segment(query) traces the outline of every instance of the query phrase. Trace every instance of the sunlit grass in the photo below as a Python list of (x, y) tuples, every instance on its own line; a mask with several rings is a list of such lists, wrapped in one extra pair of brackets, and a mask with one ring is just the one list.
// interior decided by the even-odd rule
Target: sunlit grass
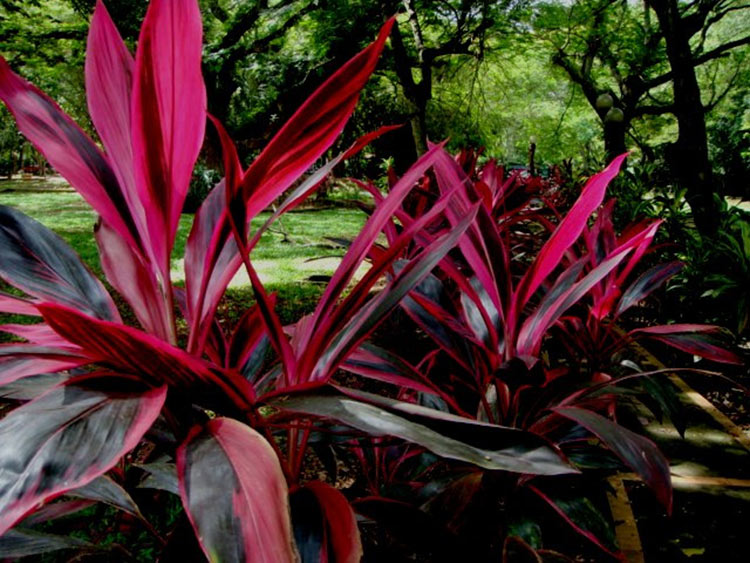
[[(359, 232), (366, 218), (360, 210), (343, 208), (296, 210), (283, 216), (282, 220), (264, 234), (251, 256), (253, 262), (267, 290), (278, 294), (277, 311), (283, 323), (292, 323), (304, 314), (312, 311), (326, 285), (309, 280), (311, 276), (328, 276), (335, 270), (346, 249), (326, 238), (351, 239)], [(98, 277), (103, 278), (94, 233), (97, 217), (90, 207), (76, 192), (59, 190), (51, 191), (33, 191), (38, 184), (0, 181), (0, 204), (15, 207), (48, 227), (69, 243)], [(219, 316), (231, 323), (238, 318), (254, 300), (247, 277), (241, 269), (232, 282), (220, 307)], [(174, 282), (179, 285), (184, 283), (183, 263), (182, 259), (193, 216), (182, 215), (180, 222), (173, 255), (172, 269)], [(0, 323), (36, 322), (30, 318), (17, 315), (0, 315)], [(268, 218), (269, 213), (262, 213), (252, 224), (254, 230)], [(0, 341), (6, 341), (8, 336), (0, 333)], [(130, 322), (134, 322), (123, 310)]]
[[(312, 275), (327, 275), (332, 273), (345, 250), (326, 237), (352, 239), (363, 225), (365, 218), (363, 213), (354, 209), (334, 208), (330, 209), (294, 211), (283, 216), (282, 220), (264, 234), (251, 256), (264, 283), (273, 286), (302, 283)], [(76, 192), (54, 191), (9, 191), (0, 192), (0, 204), (13, 206), (47, 226), (68, 242), (97, 274), (102, 275), (93, 231), (97, 216)], [(182, 215), (173, 255), (174, 280), (178, 282), (183, 280), (182, 258), (193, 215)], [(268, 217), (269, 213), (263, 213), (253, 221), (253, 229), (259, 227)], [(241, 272), (232, 284), (238, 288), (248, 284)], [(8, 186), (0, 181), (0, 189)], [(30, 187), (30, 183), (24, 183), (25, 188)]]

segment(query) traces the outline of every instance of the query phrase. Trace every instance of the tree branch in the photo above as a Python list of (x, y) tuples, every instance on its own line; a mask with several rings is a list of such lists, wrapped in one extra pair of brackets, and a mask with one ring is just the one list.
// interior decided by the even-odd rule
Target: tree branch
[(668, 104), (666, 105), (655, 105), (647, 106), (645, 105), (637, 107), (631, 112), (634, 117), (642, 117), (646, 115), (662, 115), (668, 113), (672, 113), (674, 110), (674, 104)]

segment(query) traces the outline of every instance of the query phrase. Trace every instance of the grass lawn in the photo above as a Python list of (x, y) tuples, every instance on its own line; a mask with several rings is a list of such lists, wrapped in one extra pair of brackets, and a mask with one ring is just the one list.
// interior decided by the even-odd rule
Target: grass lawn
[[(307, 281), (311, 275), (331, 275), (346, 250), (329, 241), (326, 237), (351, 239), (359, 232), (366, 218), (360, 210), (345, 208), (294, 210), (283, 216), (281, 221), (264, 234), (251, 257), (264, 283), (270, 291), (279, 291), (280, 313), (284, 322), (289, 322), (302, 312), (309, 310), (323, 289), (324, 285)], [(39, 191), (35, 188), (49, 188), (36, 182), (0, 181), (0, 204), (15, 207), (47, 226), (67, 241), (98, 276), (102, 276), (93, 230), (96, 215), (87, 204), (76, 192), (58, 189)], [(185, 214), (181, 219), (173, 256), (173, 278), (178, 284), (184, 280), (182, 258), (193, 216)], [(231, 284), (225, 314), (234, 317), (233, 310), (245, 309), (238, 304), (247, 302), (251, 295), (246, 276), (241, 270)], [(253, 221), (253, 228), (260, 226), (270, 214), (264, 213)]]

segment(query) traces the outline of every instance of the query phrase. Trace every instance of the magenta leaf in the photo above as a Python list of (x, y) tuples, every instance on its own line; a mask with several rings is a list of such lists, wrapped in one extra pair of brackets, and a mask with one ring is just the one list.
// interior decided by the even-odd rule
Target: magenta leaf
[(253, 217), (269, 205), (274, 199), (306, 170), (327, 150), (342, 131), (357, 103), (360, 92), (374, 70), (394, 21), (393, 17), (382, 26), (377, 40), (351, 59), (313, 93), (274, 137), (248, 169), (241, 186), (248, 206), (248, 216)]
[(39, 299), (73, 307), (87, 314), (106, 320), (119, 320), (119, 314), (111, 298), (97, 278), (90, 272), (77, 255), (62, 239), (40, 223), (10, 207), (0, 206), (0, 277), (12, 285)]
[(85, 73), (87, 100), (90, 115), (104, 146), (130, 209), (138, 209), (134, 172), (131, 139), (131, 101), (134, 66), (133, 58), (125, 45), (101, 0), (97, 0), (88, 35), (86, 54)]
[[(238, 369), (249, 381), (253, 381), (258, 374), (264, 360), (269, 343), (268, 331), (262, 319), (262, 315), (257, 305), (249, 308), (238, 322), (233, 331), (226, 355), (226, 367)], [(270, 300), (271, 307), (275, 306), (275, 296), (271, 295)]]
[(292, 534), (287, 486), (279, 461), (273, 449), (263, 437), (251, 428), (233, 419), (215, 418), (202, 427), (195, 427), (177, 451), (177, 464), (182, 502), (208, 560), (221, 563), (255, 561), (286, 563), (297, 559)]
[(584, 187), (579, 198), (542, 248), (532, 266), (524, 276), (518, 288), (519, 308), (523, 307), (541, 284), (558, 265), (567, 249), (576, 241), (583, 231), (590, 216), (602, 202), (608, 184), (618, 173), (621, 166), (628, 154), (623, 154), (613, 160), (605, 170), (593, 176)]
[(87, 484), (110, 469), (125, 453), (134, 448), (159, 414), (166, 397), (166, 388), (143, 390), (135, 385), (133, 380), (110, 375), (105, 378), (80, 377), (68, 381), (13, 411), (0, 421), (0, 534), (4, 533), (37, 505), (67, 491)]
[(0, 312), (4, 313), (34, 316), (39, 316), (39, 313), (34, 305), (30, 301), (0, 292)]
[(352, 314), (347, 324), (337, 332), (325, 350), (318, 357), (310, 378), (312, 380), (325, 380), (345, 360), (348, 353), (357, 347), (420, 281), (426, 277), (458, 242), (476, 215), (476, 205), (450, 232), (437, 239), (423, 250), (419, 255), (407, 263), (391, 281), (386, 288), (365, 305)]
[(144, 207), (146, 228), (149, 234), (150, 257), (160, 269), (163, 284), (169, 284), (168, 275), (170, 254), (183, 204), (188, 190), (193, 168), (203, 141), (206, 119), (206, 94), (201, 72), (202, 26), (198, 3), (194, 0), (151, 0), (141, 29), (136, 56), (131, 113), (132, 123), (132, 144), (136, 183), (141, 202)]
[[(214, 311), (225, 288), (241, 264), (237, 245), (227, 222), (225, 189), (229, 196), (231, 218), (245, 217), (245, 224), (236, 224), (244, 241), (249, 221), (268, 206), (296, 181), (335, 141), (351, 115), (362, 89), (374, 70), (393, 22), (389, 20), (383, 27), (377, 40), (350, 60), (312, 94), (275, 136), (235, 185), (225, 182), (221, 193), (211, 193), (199, 210), (186, 247), (185, 265), (189, 306), (193, 320), (189, 346), (190, 351), (200, 350)], [(324, 179), (314, 174), (312, 179), (299, 188), (283, 206), (287, 209), (297, 204)], [(224, 147), (229, 150), (230, 169), (234, 169), (233, 145), (224, 141)], [(344, 156), (362, 148), (361, 143), (356, 143)], [(248, 246), (248, 250), (254, 246), (265, 225)], [(384, 128), (375, 133), (385, 133)]]
[[(549, 329), (560, 317), (563, 313), (574, 305), (585, 296), (587, 292), (618, 266), (629, 252), (629, 248), (604, 260), (581, 279), (562, 292), (553, 291), (549, 292), (554, 298), (549, 299), (545, 296), (536, 310), (523, 324), (519, 333), (516, 353), (521, 356), (537, 356), (540, 350), (542, 339)], [(564, 274), (560, 277), (565, 278)]]
[(95, 233), (102, 268), (108, 280), (117, 291), (127, 300), (140, 324), (146, 331), (155, 335), (166, 341), (171, 341), (172, 331), (170, 316), (167, 310), (168, 304), (164, 297), (158, 280), (150, 265), (140, 252), (119, 236), (116, 231), (101, 221), (96, 228)]

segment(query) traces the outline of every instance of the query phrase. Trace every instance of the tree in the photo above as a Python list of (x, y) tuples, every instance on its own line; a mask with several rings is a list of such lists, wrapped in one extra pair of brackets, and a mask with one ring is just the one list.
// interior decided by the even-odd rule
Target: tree
[[(82, 67), (87, 27), (86, 20), (78, 15), (66, 1), (60, 0), (0, 0), (0, 52), (14, 68), (51, 95), (86, 128), (88, 123), (83, 83)], [(0, 112), (0, 166), (3, 174), (12, 175), (22, 163), (24, 150), (31, 150), (18, 132), (13, 119), (3, 108)]]
[(402, 0), (410, 34), (402, 33), (400, 25), (395, 25), (392, 36), (395, 69), (404, 94), (412, 106), (411, 126), (417, 153), (426, 151), (428, 102), (432, 99), (434, 69), (444, 64), (446, 58), (461, 56), (480, 59), (484, 56), (491, 34), (500, 32), (511, 24), (526, 4), (522, 1), (512, 0), (483, 0), (479, 1), (459, 0), (442, 1), (418, 0)]
[[(649, 0), (642, 8), (623, 1), (601, 0), (596, 2), (578, 2), (567, 8), (557, 5), (558, 18), (540, 22), (539, 29), (556, 31), (549, 35), (556, 46), (553, 62), (565, 70), (572, 81), (579, 86), (602, 123), (607, 159), (626, 149), (626, 135), (632, 130), (633, 122), (649, 115), (672, 114), (677, 122), (679, 135), (667, 154), (672, 174), (685, 189), (697, 226), (702, 233), (711, 234), (717, 226), (717, 216), (706, 132), (705, 114), (724, 98), (732, 85), (731, 79), (721, 93), (704, 104), (695, 69), (750, 43), (750, 36), (717, 38), (714, 29), (727, 16), (736, 14), (750, 5), (739, 1), (705, 0), (678, 4), (677, 0)], [(664, 87), (672, 82), (671, 96)], [(568, 25), (559, 23), (566, 17)]]
[[(678, 121), (679, 135), (670, 154), (671, 167), (675, 175), (687, 190), (687, 198), (697, 225), (702, 234), (714, 234), (719, 224), (718, 211), (714, 198), (715, 189), (712, 178), (713, 172), (709, 158), (708, 141), (705, 118), (705, 108), (702, 99), (695, 68), (703, 62), (722, 55), (730, 50), (750, 43), (750, 34), (740, 38), (720, 44), (709, 51), (704, 50), (705, 41), (711, 27), (733, 12), (750, 8), (750, 4), (736, 0), (697, 0), (687, 3), (679, 3), (675, 0), (647, 0), (648, 4), (654, 11), (658, 19), (660, 31), (664, 37), (673, 88), (673, 113)], [(691, 39), (697, 36), (698, 40), (695, 46), (691, 46)]]

